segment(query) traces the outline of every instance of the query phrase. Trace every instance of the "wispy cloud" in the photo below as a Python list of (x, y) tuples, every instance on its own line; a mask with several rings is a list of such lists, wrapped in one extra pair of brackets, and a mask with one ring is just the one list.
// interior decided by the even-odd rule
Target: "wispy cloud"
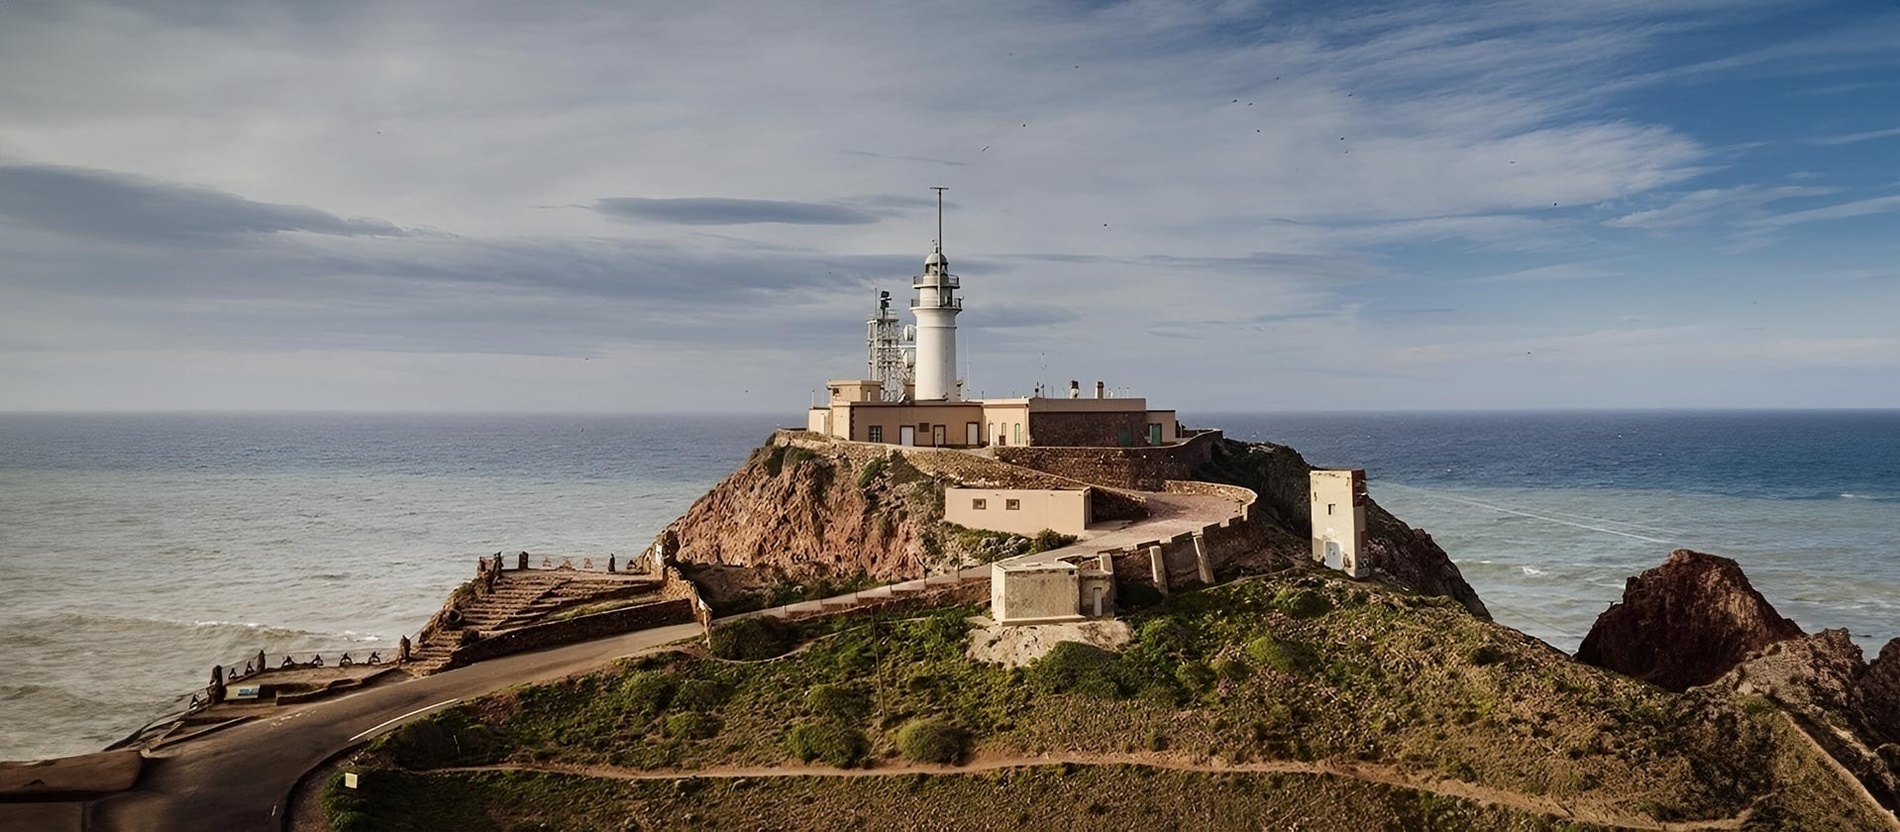
[(1837, 146), (1887, 138), (1900, 138), (1900, 127), (1823, 137), (1818, 137), (1807, 140), (1809, 144), (1821, 146)]
[(690, 225), (732, 225), (766, 223), (801, 225), (860, 225), (878, 222), (882, 217), (874, 213), (841, 205), (790, 201), (723, 198), (663, 198), (613, 197), (596, 200), (593, 210), (613, 217)]

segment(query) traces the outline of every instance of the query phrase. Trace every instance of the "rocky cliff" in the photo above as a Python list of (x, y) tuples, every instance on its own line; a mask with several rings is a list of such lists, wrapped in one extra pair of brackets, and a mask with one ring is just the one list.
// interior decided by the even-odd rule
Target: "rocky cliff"
[(1756, 652), (1772, 643), (1804, 635), (1798, 626), (1782, 616), (1754, 589), (1734, 560), (1678, 548), (1660, 566), (1628, 579), (1623, 598), (1600, 615), (1575, 655), (1579, 661), (1610, 669), (1677, 691), (1712, 682)]
[[(1309, 472), (1313, 469), (1296, 450), (1280, 445), (1223, 440), (1212, 448), (1211, 460), (1199, 471), (1201, 479), (1238, 485), (1254, 490), (1260, 497), (1260, 506), (1281, 526), (1303, 540), (1311, 537)], [(1367, 561), (1378, 574), (1397, 584), (1425, 593), (1453, 598), (1479, 618), (1490, 619), (1489, 611), (1444, 550), (1423, 530), (1411, 527), (1371, 500), (1367, 512), (1370, 555)]]
[(1687, 550), (1675, 550), (1663, 564), (1628, 580), (1623, 600), (1602, 613), (1576, 654), (1577, 660), (1620, 672), (1678, 691), (1706, 685), (1769, 698), (1787, 711), (1810, 737), (1859, 780), (1873, 798), (1889, 809), (1900, 808), (1900, 638), (1890, 642), (1871, 665), (1845, 630), (1826, 630), (1810, 636), (1780, 614), (1749, 582), (1736, 561)]
[[(801, 434), (781, 432), (699, 500), (661, 536), (670, 554), (723, 613), (864, 585), (922, 577), (1019, 551), (1028, 541), (1012, 536), (970, 532), (941, 523), (944, 486), (953, 484), (1023, 488), (1076, 487), (1084, 482), (960, 451), (912, 449), (901, 452), (877, 446), (799, 438)], [(1263, 521), (1302, 541), (1310, 537), (1307, 478), (1310, 467), (1291, 448), (1223, 441), (1213, 447), (1213, 461), (1200, 468), (1201, 479), (1243, 486), (1258, 492)], [(1413, 529), (1375, 504), (1369, 507), (1370, 563), (1382, 578), (1422, 593), (1452, 597), (1480, 618), (1490, 618), (1487, 609), (1444, 552), (1422, 531)], [(1108, 489), (1097, 495), (1127, 501), (1128, 494)], [(1095, 517), (1105, 518), (1100, 499)]]

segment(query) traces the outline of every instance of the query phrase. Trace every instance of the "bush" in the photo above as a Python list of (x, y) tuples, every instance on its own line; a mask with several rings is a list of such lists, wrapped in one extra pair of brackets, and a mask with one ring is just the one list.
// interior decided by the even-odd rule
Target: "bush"
[(715, 626), (712, 631), (710, 649), (713, 655), (723, 659), (755, 661), (777, 657), (789, 651), (794, 643), (794, 632), (785, 622), (771, 616), (758, 615), (742, 618)]
[(1202, 695), (1212, 688), (1217, 680), (1216, 671), (1204, 663), (1191, 661), (1180, 664), (1175, 673), (1176, 680), (1184, 689), (1195, 695)]
[(697, 740), (708, 739), (716, 734), (721, 726), (717, 718), (691, 711), (671, 714), (664, 722), (663, 733), (667, 738)]
[(1125, 583), (1117, 582), (1115, 594), (1117, 606), (1123, 611), (1135, 611), (1156, 605), (1165, 600), (1165, 596), (1155, 587), (1144, 584), (1131, 582)]
[(1178, 619), (1171, 616), (1160, 616), (1149, 621), (1141, 627), (1138, 639), (1139, 646), (1145, 652), (1160, 656), (1177, 655), (1183, 652), (1189, 645), (1192, 631)]
[(716, 682), (703, 679), (687, 679), (680, 682), (673, 695), (670, 707), (695, 711), (711, 711), (724, 704), (728, 692)]
[(869, 714), (870, 704), (862, 688), (848, 683), (831, 683), (814, 686), (806, 695), (806, 702), (817, 716), (849, 723), (861, 721)]
[(1296, 641), (1277, 639), (1271, 636), (1262, 636), (1247, 642), (1246, 649), (1249, 657), (1256, 663), (1287, 675), (1298, 675), (1309, 672), (1320, 664), (1318, 657), (1309, 646)]
[(945, 719), (933, 717), (908, 721), (900, 728), (896, 737), (897, 747), (904, 756), (916, 762), (954, 764), (961, 760), (967, 749), (969, 738), (967, 733)]
[(1036, 534), (1031, 540), (1030, 553), (1044, 552), (1065, 547), (1076, 542), (1077, 536), (1060, 533), (1050, 529), (1044, 529)]
[(1039, 692), (1051, 694), (1073, 692), (1103, 698), (1115, 698), (1119, 691), (1111, 675), (1114, 655), (1094, 645), (1066, 641), (1057, 644), (1050, 652), (1029, 666), (1027, 673), (1028, 682)]
[(625, 676), (618, 688), (619, 697), (623, 705), (633, 711), (647, 717), (655, 716), (665, 709), (671, 701), (677, 682), (673, 675), (660, 671), (636, 671)]
[(1287, 616), (1300, 619), (1317, 617), (1331, 611), (1332, 605), (1327, 597), (1313, 590), (1304, 588), (1287, 587), (1278, 591), (1271, 602), (1273, 607)]
[(855, 728), (828, 721), (808, 721), (794, 725), (788, 732), (785, 739), (786, 750), (802, 762), (821, 760), (838, 768), (851, 768), (862, 762), (868, 750), (868, 743), (863, 733)]

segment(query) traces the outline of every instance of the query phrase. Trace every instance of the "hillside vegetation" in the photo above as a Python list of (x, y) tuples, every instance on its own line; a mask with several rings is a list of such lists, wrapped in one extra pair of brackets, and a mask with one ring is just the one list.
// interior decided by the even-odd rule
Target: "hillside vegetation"
[(351, 764), (365, 773), (361, 791), (332, 790), (327, 802), (338, 829), (582, 829), (674, 826), (976, 828), (1123, 828), (1558, 829), (1691, 823), (1691, 828), (1828, 829), (1882, 828), (1815, 749), (1765, 700), (1707, 691), (1678, 695), (1577, 662), (1515, 631), (1475, 618), (1458, 603), (1301, 568), (1172, 597), (1128, 616), (1136, 635), (1122, 652), (1066, 644), (1026, 668), (1009, 670), (965, 657), (973, 607), (946, 608), (899, 620), (847, 616), (787, 626), (771, 658), (729, 661), (692, 647), (631, 660), (561, 682), (519, 688), (461, 705), (387, 735)]

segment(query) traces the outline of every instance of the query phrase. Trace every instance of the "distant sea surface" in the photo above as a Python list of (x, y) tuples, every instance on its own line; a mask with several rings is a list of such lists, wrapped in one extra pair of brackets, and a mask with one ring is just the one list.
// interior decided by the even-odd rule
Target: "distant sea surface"
[[(96, 750), (179, 706), (217, 662), (239, 662), (256, 651), (389, 656), (474, 569), (474, 558), (501, 550), (584, 556), (635, 553), (793, 413), (780, 416), (380, 415), (98, 415), (0, 415), (0, 759), (27, 759)], [(1501, 621), (1572, 652), (1595, 616), (1620, 595), (1624, 579), (1685, 546), (1736, 558), (1770, 601), (1808, 630), (1845, 626), (1869, 653), (1900, 633), (1900, 412), (1623, 412), (1506, 414), (1185, 414), (1191, 426), (1223, 426), (1230, 437), (1291, 444), (1316, 465), (1366, 467), (1375, 500), (1434, 535)]]

